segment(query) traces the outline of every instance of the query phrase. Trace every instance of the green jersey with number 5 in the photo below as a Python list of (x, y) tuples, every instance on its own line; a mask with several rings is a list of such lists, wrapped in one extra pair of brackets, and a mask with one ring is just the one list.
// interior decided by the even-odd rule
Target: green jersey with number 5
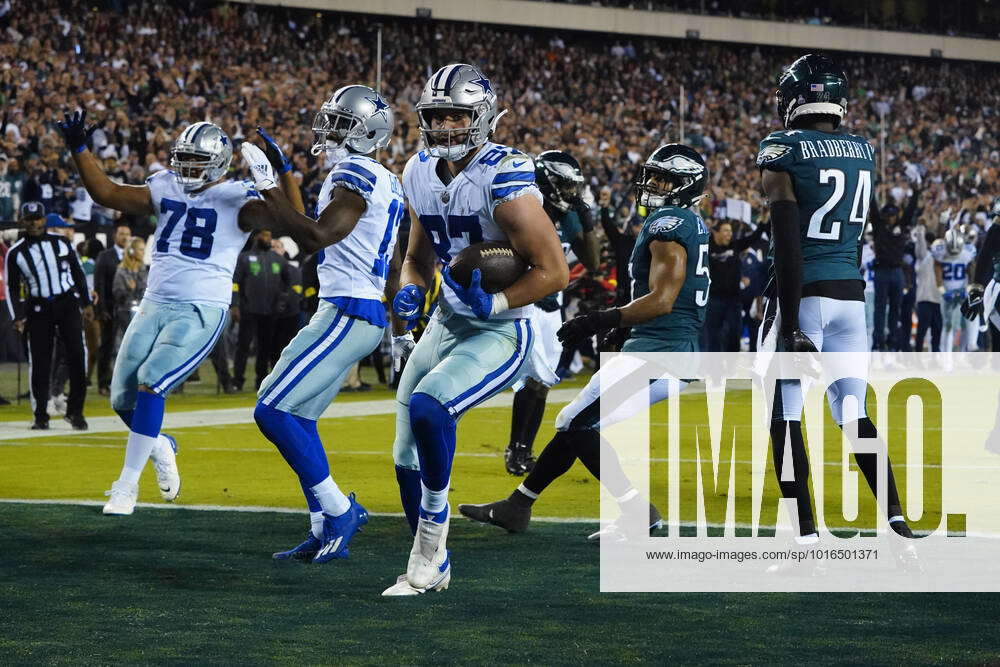
[(803, 262), (803, 285), (828, 280), (860, 280), (858, 257), (859, 240), (863, 233), (871, 200), (875, 166), (875, 149), (863, 137), (842, 133), (831, 133), (814, 130), (787, 130), (772, 133), (761, 142), (757, 162), (757, 168), (786, 172), (791, 178), (799, 208)]
[(647, 217), (638, 235), (630, 260), (630, 272), (632, 283), (632, 298), (637, 299), (650, 293), (649, 278), (651, 263), (650, 243), (654, 241), (676, 242), (683, 246), (687, 255), (687, 268), (685, 281), (675, 301), (671, 312), (644, 323), (631, 327), (631, 338), (650, 338), (673, 341), (689, 338), (697, 340), (705, 315), (710, 285), (709, 264), (709, 240), (707, 227), (699, 215), (687, 208), (668, 206), (656, 210)]

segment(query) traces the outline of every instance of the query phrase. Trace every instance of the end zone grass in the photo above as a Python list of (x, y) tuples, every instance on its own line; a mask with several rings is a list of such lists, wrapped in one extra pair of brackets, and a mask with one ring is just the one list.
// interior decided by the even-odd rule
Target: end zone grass
[(0, 620), (0, 662), (11, 664), (179, 663), (184, 664), (475, 664), (672, 662), (691, 663), (905, 663), (995, 661), (996, 595), (627, 595), (598, 593), (598, 549), (583, 538), (590, 526), (581, 524), (535, 524), (527, 535), (514, 536), (456, 519), (452, 532), (454, 578), (450, 590), (412, 598), (384, 599), (379, 594), (403, 569), (411, 538), (402, 519), (375, 517), (352, 544), (350, 560), (315, 566), (271, 562), (270, 553), (302, 539), (301, 518), (281, 514), (142, 509), (129, 518), (102, 517), (98, 507), (0, 504)]

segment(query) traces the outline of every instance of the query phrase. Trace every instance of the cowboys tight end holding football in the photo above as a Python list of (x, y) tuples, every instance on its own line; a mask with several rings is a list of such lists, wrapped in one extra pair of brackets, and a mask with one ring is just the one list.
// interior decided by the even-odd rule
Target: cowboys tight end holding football
[[(772, 133), (761, 142), (757, 163), (769, 202), (772, 225), (772, 288), (767, 299), (758, 348), (763, 355), (770, 351), (804, 353), (818, 352), (858, 352), (859, 363), (848, 371), (859, 375), (837, 379), (826, 392), (833, 417), (852, 441), (856, 438), (878, 439), (878, 432), (865, 411), (868, 351), (864, 301), (864, 283), (859, 274), (859, 246), (873, 198), (875, 150), (866, 139), (837, 130), (847, 111), (849, 85), (844, 71), (827, 57), (811, 54), (799, 58), (778, 77), (777, 110), (786, 130)], [(802, 390), (798, 380), (778, 380), (775, 387), (770, 429), (774, 461), (782, 496), (796, 500), (798, 519), (797, 543), (804, 547), (818, 541), (808, 484), (809, 466), (801, 430)], [(913, 537), (906, 522), (885, 444), (879, 438), (878, 445), (887, 458), (888, 480), (883, 509), (894, 532), (902, 537)], [(855, 454), (855, 460), (877, 498), (877, 454)], [(911, 546), (896, 553), (900, 566), (917, 568), (916, 554)], [(792, 456), (793, 479), (782, 473), (787, 438)], [(845, 399), (850, 396), (857, 407), (857, 414), (845, 414)], [(874, 225), (880, 224), (875, 205)]]
[(402, 187), (397, 177), (371, 156), (390, 142), (395, 120), (389, 104), (375, 90), (358, 84), (338, 89), (322, 106), (312, 126), (316, 139), (312, 152), (317, 155), (324, 152), (345, 153), (328, 174), (320, 190), (315, 221), (297, 211), (277, 186), (272, 166), (260, 148), (246, 142), (240, 149), (278, 228), (292, 236), (304, 253), (318, 252), (319, 306), (315, 315), (282, 352), (278, 363), (260, 386), (254, 417), (262, 433), (274, 444), (298, 477), (309, 508), (311, 528), (305, 540), (291, 549), (273, 554), (275, 559), (321, 562), (348, 557), (350, 539), (368, 520), (367, 510), (353, 497), (344, 494), (331, 476), (327, 456), (317, 430), (317, 419), (337, 395), (351, 367), (378, 347), (389, 324), (382, 301), (400, 224), (406, 208)]
[[(622, 327), (632, 327), (621, 352), (666, 352), (697, 353), (699, 333), (703, 325), (711, 281), (708, 262), (709, 240), (707, 227), (694, 208), (702, 196), (709, 175), (703, 157), (687, 145), (671, 144), (659, 147), (642, 166), (636, 185), (638, 203), (651, 210), (637, 237), (629, 265), (633, 286), (631, 302), (621, 307), (591, 312), (566, 322), (559, 331), (559, 339), (568, 344)], [(576, 398), (559, 413), (554, 424), (558, 432), (545, 447), (529, 475), (506, 499), (481, 505), (459, 505), (460, 512), (469, 519), (502, 527), (512, 533), (524, 532), (529, 525), (532, 505), (550, 484), (570, 469), (577, 459), (601, 482), (618, 502), (622, 513), (648, 518), (649, 531), (660, 526), (660, 514), (654, 506), (633, 487), (612, 452), (601, 469), (601, 449), (609, 447), (599, 430), (625, 419), (647, 406), (645, 395), (634, 401), (624, 401), (602, 419), (600, 406), (601, 386), (609, 387), (642, 370), (644, 364), (635, 358), (619, 356), (601, 367)], [(650, 403), (668, 398), (672, 382), (662, 379), (650, 384)], [(617, 521), (589, 537), (593, 539), (624, 536)], [(688, 383), (679, 380), (674, 386), (682, 390)]]
[[(510, 439), (505, 454), (505, 467), (509, 474), (520, 476), (530, 471), (534, 465), (533, 444), (542, 420), (550, 388), (561, 380), (556, 373), (563, 347), (556, 334), (562, 323), (562, 292), (548, 296), (535, 304), (537, 310), (531, 319), (536, 336), (527, 373), (514, 387)], [(544, 200), (543, 207), (556, 229), (568, 260), (571, 252), (591, 272), (598, 268), (600, 257), (600, 241), (596, 232), (592, 211), (595, 201), (585, 181), (579, 162), (566, 151), (548, 150), (535, 157), (535, 178)]]
[[(129, 429), (123, 467), (118, 479), (112, 485), (103, 513), (109, 515), (130, 515), (134, 512), (141, 472), (151, 457), (162, 496), (167, 502), (176, 499), (181, 483), (176, 464), (176, 440), (161, 432), (166, 396), (193, 372), (210, 353), (225, 327), (231, 297), (233, 269), (251, 230), (269, 227), (268, 209), (249, 180), (225, 180), (233, 156), (232, 143), (223, 130), (210, 122), (198, 122), (181, 131), (171, 150), (170, 169), (152, 174), (142, 186), (116, 184), (107, 177), (96, 157), (87, 150), (87, 141), (98, 126), (86, 126), (86, 110), (67, 115), (59, 125), (87, 191), (97, 204), (129, 214), (158, 217), (147, 288), (137, 312), (124, 334), (113, 372), (110, 404)], [(290, 175), (282, 183), (298, 197), (298, 189)]]
[[(463, 413), (517, 382), (531, 353), (534, 334), (529, 318), (537, 301), (566, 287), (569, 271), (554, 227), (544, 212), (531, 158), (519, 150), (489, 141), (499, 116), (493, 83), (475, 66), (454, 63), (435, 72), (426, 83), (417, 105), (418, 122), (425, 148), (409, 159), (403, 173), (403, 188), (410, 207), (412, 224), (406, 256), (401, 268), (400, 288), (393, 301), (394, 355), (409, 354), (397, 391), (396, 434), (393, 455), (403, 508), (414, 535), (405, 573), (383, 595), (412, 595), (448, 587), (452, 574), (447, 542), (449, 518), (448, 491), (456, 445), (456, 425)], [(445, 266), (438, 310), (416, 346), (403, 330), (417, 323), (438, 262), (449, 263), (461, 250), (484, 241), (508, 243), (530, 268), (499, 293), (484, 291), (480, 269), (473, 270), (467, 284), (460, 284)]]

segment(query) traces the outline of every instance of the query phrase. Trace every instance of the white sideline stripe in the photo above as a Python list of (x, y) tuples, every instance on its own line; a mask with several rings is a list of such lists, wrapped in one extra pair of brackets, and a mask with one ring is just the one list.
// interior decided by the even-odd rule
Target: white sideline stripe
[[(200, 426), (210, 427), (237, 424), (254, 424), (253, 407), (247, 407), (212, 410), (199, 410), (171, 413), (168, 407), (163, 424), (163, 430)], [(321, 415), (321, 419), (361, 417), (396, 413), (397, 401), (393, 399), (333, 403)], [(30, 431), (30, 422), (0, 422), (0, 441), (33, 439), (75, 433), (68, 424), (60, 420), (52, 420), (50, 431)], [(123, 433), (128, 430), (117, 416), (88, 418), (89, 428), (86, 435), (111, 432)], [(513, 392), (505, 391), (472, 409), (508, 407), (513, 404)], [(580, 391), (575, 388), (550, 390), (548, 400), (553, 404), (567, 403)]]
[[(122, 449), (123, 444), (104, 444), (57, 442), (34, 443), (8, 442), (0, 441), (0, 447), (56, 447)], [(908, 463), (904, 465), (894, 464), (892, 468), (938, 469), (943, 468), (950, 470), (1000, 470), (1000, 466), (927, 464)], [(272, 447), (249, 448), (209, 447), (184, 446), (184, 451), (202, 451), (248, 453), (272, 453), (277, 450)], [(384, 451), (362, 450), (334, 450), (335, 455), (374, 456), (385, 456), (390, 452)], [(503, 458), (503, 452), (456, 452), (455, 457), (490, 458)], [(709, 462), (698, 459), (686, 458), (678, 461), (682, 463), (690, 463)], [(839, 467), (843, 464), (839, 461), (823, 462), (823, 466)], [(651, 463), (665, 463), (671, 460), (664, 458), (650, 458)], [(751, 465), (753, 461), (737, 460), (736, 465)], [(622, 459), (626, 462), (635, 461), (638, 459)]]
[[(135, 506), (141, 508), (219, 512), (270, 513), (308, 515), (308, 510), (304, 508), (296, 508), (261, 506), (184, 505), (169, 503), (154, 503), (138, 502)], [(105, 501), (50, 499), (26, 499), (0, 498), (0, 504), (51, 505), (104, 507)], [(600, 517), (541, 517), (531, 516), (533, 522), (558, 524), (601, 523)], [(405, 518), (403, 512), (369, 512), (369, 516), (392, 518)], [(992, 533), (966, 532), (966, 537), (992, 539), (1000, 539), (1000, 534)], [(752, 524), (736, 523), (734, 528), (745, 529), (753, 529)], [(727, 524), (707, 523), (708, 528), (726, 528)], [(855, 529), (844, 527), (827, 528), (828, 531), (844, 531)], [(690, 522), (680, 522), (680, 527), (690, 527), (697, 524)], [(791, 532), (789, 527), (776, 528), (777, 532)], [(758, 529), (775, 529), (775, 526), (759, 526)], [(927, 535), (929, 531), (913, 531), (919, 535)]]

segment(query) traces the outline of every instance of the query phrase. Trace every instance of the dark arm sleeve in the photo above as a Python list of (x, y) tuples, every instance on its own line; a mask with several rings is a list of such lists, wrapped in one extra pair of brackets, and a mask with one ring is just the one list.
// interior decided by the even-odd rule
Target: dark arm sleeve
[(990, 227), (987, 233), (975, 262), (975, 269), (974, 282), (984, 286), (987, 284), (992, 277), (994, 266), (993, 261), (1000, 249), (1000, 224), (995, 224)]
[(906, 227), (910, 227), (915, 221), (915, 216), (920, 194), (920, 190), (914, 189), (913, 193), (909, 200), (902, 216), (903, 224)]
[(80, 300), (81, 307), (89, 306), (92, 304), (85, 274), (83, 270), (78, 257), (71, 244), (67, 241), (61, 241), (67, 245), (69, 252), (69, 258), (71, 270), (76, 290)]
[(777, 284), (778, 301), (781, 315), (781, 330), (786, 331), (799, 327), (798, 315), (802, 286), (802, 253), (800, 237), (800, 227), (798, 206), (796, 202), (778, 201), (771, 205), (772, 232), (775, 246), (774, 261)]
[(22, 319), (25, 315), (25, 303), (21, 296), (22, 292), (22, 277), (20, 269), (16, 263), (16, 256), (22, 248), (18, 247), (13, 249), (8, 252), (5, 260), (5, 284), (7, 292), (6, 296), (9, 310), (13, 320)]

